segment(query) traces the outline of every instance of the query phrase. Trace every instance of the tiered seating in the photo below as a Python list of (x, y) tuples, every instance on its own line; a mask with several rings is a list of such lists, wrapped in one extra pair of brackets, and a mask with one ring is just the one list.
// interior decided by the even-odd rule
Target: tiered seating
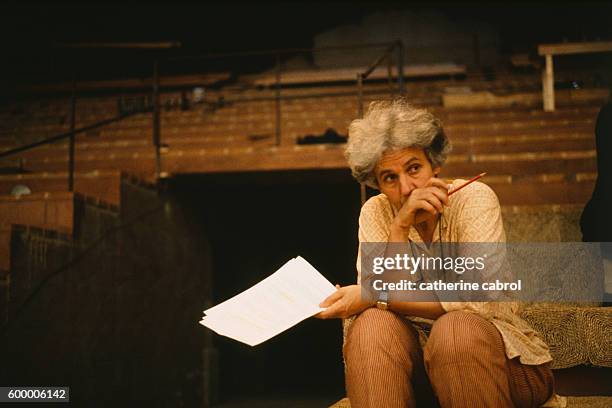
[[(75, 392), (72, 401), (103, 401), (104, 395), (96, 393), (94, 384), (102, 378), (116, 390), (123, 379), (116, 379), (113, 369), (133, 366), (133, 358), (127, 350), (142, 348), (137, 364), (146, 370), (164, 376), (163, 370), (155, 370), (154, 366), (172, 366), (158, 360), (150, 368), (145, 365), (169, 347), (167, 342), (158, 342), (153, 351), (146, 338), (161, 338), (164, 332), (180, 333), (181, 327), (189, 327), (188, 298), (200, 298), (209, 288), (199, 283), (207, 273), (201, 248), (175, 244), (178, 235), (190, 246), (189, 232), (176, 221), (178, 210), (169, 206), (165, 207), (156, 192), (120, 175), (100, 171), (98, 175), (76, 173), (76, 190), (88, 190), (88, 194), (119, 201), (120, 208), (76, 193), (60, 192), (36, 193), (42, 191), (66, 189), (65, 174), (28, 174), (3, 178), (0, 184), (7, 187), (16, 182), (28, 185), (35, 193), (16, 198), (4, 196), (0, 199), (0, 218), (12, 224), (7, 226), (0, 222), (0, 324), (3, 334), (4, 353), (2, 359), (6, 375), (18, 382), (62, 383), (69, 380)], [(173, 374), (167, 374), (168, 379), (146, 378), (142, 385), (169, 383)], [(168, 286), (184, 294), (183, 301), (175, 306)], [(54, 354), (58, 356), (50, 364), (44, 362), (44, 355)], [(186, 342), (171, 346), (179, 350), (191, 346)], [(152, 320), (170, 322), (156, 325)], [(197, 267), (199, 274), (189, 275)], [(88, 358), (74, 357), (75, 352)], [(165, 309), (169, 318), (162, 318)], [(149, 321), (147, 315), (156, 316)]]
[[(36, 193), (17, 197), (6, 195), (0, 195), (0, 324), (5, 324), (9, 318), (9, 308), (17, 299), (13, 282), (24, 277), (14, 277), (10, 272), (13, 268), (12, 241), (13, 230), (22, 226), (35, 229), (34, 234), (38, 234), (44, 230), (63, 235), (71, 239), (76, 232), (76, 226), (85, 219), (83, 210), (86, 205), (94, 211), (98, 209), (116, 211), (99, 201), (95, 203), (86, 202), (86, 198), (76, 193), (55, 191), (53, 192)], [(40, 253), (39, 257), (46, 257), (47, 253)]]
[[(356, 117), (357, 105), (355, 96), (341, 94), (353, 88), (335, 86), (331, 91), (339, 96), (319, 96), (307, 97), (304, 89), (283, 90), (291, 99), (283, 101), (281, 112), (282, 141), (280, 146), (275, 146), (275, 101), (254, 99), (249, 102), (236, 102), (212, 111), (196, 105), (189, 110), (164, 112), (162, 118), (162, 141), (167, 147), (163, 149), (162, 170), (167, 173), (333, 168), (345, 168), (341, 145), (297, 146), (294, 141), (305, 134), (321, 134), (328, 126), (345, 135), (349, 122)], [(597, 107), (589, 104), (562, 109), (551, 115), (538, 110), (507, 108), (494, 110), (431, 108), (445, 123), (445, 129), (456, 147), (445, 170), (446, 177), (466, 177), (486, 170), (490, 175), (485, 181), (499, 186), (502, 203), (510, 205), (520, 204), (517, 199), (531, 196), (505, 193), (511, 182), (524, 191), (537, 190), (537, 185), (546, 184), (541, 193), (551, 189), (551, 198), (529, 199), (525, 204), (537, 202), (584, 203), (592, 187), (595, 157), (592, 133)], [(122, 169), (154, 181), (154, 152), (151, 140), (151, 114), (142, 114), (79, 137), (76, 168), (83, 172), (99, 169)], [(35, 149), (22, 155), (22, 167), (32, 171), (64, 171), (68, 145), (64, 144)], [(85, 100), (79, 106), (79, 125), (112, 116), (117, 111), (112, 100)], [(386, 96), (386, 85), (373, 85), (365, 102)], [(46, 134), (67, 129), (62, 125), (44, 125), (27, 130)], [(437, 86), (418, 84), (415, 88), (415, 100)], [(574, 192), (554, 195), (560, 183), (568, 186)], [(245, 91), (240, 96), (253, 99), (257, 91)], [(309, 90), (311, 94), (320, 94), (327, 89), (321, 87)], [(263, 90), (260, 96), (269, 95), (270, 91)]]
[[(142, 186), (142, 182), (119, 171), (95, 171), (87, 173), (75, 172), (74, 186), (75, 192), (68, 192), (68, 175), (65, 171), (46, 173), (35, 173), (0, 175), (0, 325), (7, 321), (9, 312), (8, 305), (16, 300), (11, 281), (15, 281), (16, 277), (11, 277), (12, 261), (12, 253), (11, 238), (15, 231), (25, 227), (31, 236), (39, 235), (48, 239), (49, 234), (60, 234), (66, 237), (68, 244), (74, 239), (79, 239), (81, 244), (90, 240), (84, 234), (97, 238), (101, 232), (101, 222), (97, 221), (92, 225), (88, 225), (92, 218), (99, 219), (101, 213), (110, 214), (111, 218), (118, 218), (122, 197), (122, 184), (123, 180)], [(10, 195), (11, 191), (17, 185), (26, 186), (32, 193), (19, 196)]]
[[(471, 93), (455, 94), (456, 88), (501, 93), (516, 92), (540, 94), (540, 78), (536, 75), (497, 74), (493, 79), (468, 73), (465, 80), (448, 79), (407, 83), (407, 95), (418, 105), (427, 107), (443, 120), (446, 131), (455, 146), (442, 175), (447, 178), (468, 177), (486, 170), (488, 176), (483, 180), (495, 189), (504, 207), (531, 205), (584, 205), (592, 190), (596, 174), (593, 128), (598, 105), (595, 101), (603, 95), (601, 91), (578, 90), (576, 95), (588, 95), (552, 113), (530, 108), (529, 99), (523, 99), (524, 106), (514, 106), (515, 100), (494, 109), (483, 109), (469, 99)], [(181, 94), (171, 93), (162, 95), (162, 106), (173, 106), (172, 110), (162, 109), (162, 176), (185, 173), (303, 169), (346, 168), (342, 145), (296, 145), (297, 137), (309, 134), (321, 134), (328, 127), (346, 135), (348, 126), (358, 113), (354, 85), (282, 89), (281, 124), (282, 137), (280, 145), (276, 146), (275, 133), (276, 107), (274, 90), (233, 87), (207, 93), (209, 101), (222, 96), (224, 101), (213, 107), (209, 104), (195, 105), (184, 111), (174, 102)], [(155, 182), (155, 154), (152, 142), (152, 119), (150, 113), (142, 113), (119, 122), (78, 136), (76, 150), (76, 191), (118, 205), (117, 185), (122, 171)], [(23, 105), (20, 112), (0, 112), (5, 120), (0, 131), (0, 147), (6, 150), (17, 145), (16, 140), (29, 141), (67, 131), (69, 119), (69, 100), (45, 100)], [(18, 181), (38, 191), (65, 191), (68, 143), (62, 142), (30, 150), (19, 155), (19, 165), (33, 176), (0, 176), (0, 187), (5, 194)], [(117, 97), (80, 98), (77, 105), (77, 128), (117, 115)], [(389, 96), (389, 85), (384, 83), (366, 83), (364, 107), (371, 101)], [(441, 105), (444, 98), (460, 95), (467, 103), (451, 108)]]

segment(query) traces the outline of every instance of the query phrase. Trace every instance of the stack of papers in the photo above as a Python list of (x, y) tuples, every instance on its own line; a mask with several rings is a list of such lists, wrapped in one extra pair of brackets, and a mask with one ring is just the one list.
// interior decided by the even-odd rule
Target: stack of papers
[(261, 343), (290, 328), (303, 320), (325, 310), (318, 305), (337, 289), (303, 258), (298, 256), (285, 264), (273, 274), (247, 290), (215, 306), (204, 311), (204, 316), (199, 323), (219, 334), (253, 346)]

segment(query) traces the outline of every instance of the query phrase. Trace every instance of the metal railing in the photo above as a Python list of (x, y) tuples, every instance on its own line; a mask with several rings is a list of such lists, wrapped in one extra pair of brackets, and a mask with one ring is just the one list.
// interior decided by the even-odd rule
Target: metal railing
[[(364, 113), (363, 104), (363, 83), (375, 70), (379, 66), (386, 61), (387, 63), (387, 72), (391, 95), (393, 94), (392, 77), (392, 53), (397, 50), (397, 66), (398, 88), (398, 94), (403, 96), (404, 90), (403, 65), (403, 45), (401, 40), (397, 40), (378, 58), (363, 72), (357, 74), (358, 115), (359, 118), (362, 118)], [(361, 204), (363, 205), (367, 199), (366, 186), (362, 183), (360, 183), (360, 194)]]
[(391, 93), (393, 93), (392, 82), (392, 55), (394, 51), (397, 51), (397, 66), (398, 88), (398, 94), (401, 95), (404, 93), (403, 61), (403, 44), (400, 39), (390, 45), (388, 49), (378, 58), (363, 72), (357, 73), (358, 115), (359, 119), (363, 117), (363, 83), (375, 70), (379, 66), (386, 61), (388, 78)]
[(72, 99), (71, 119), (70, 120), (71, 124), (68, 132), (61, 133), (42, 140), (14, 148), (6, 151), (0, 152), (0, 159), (4, 158), (33, 149), (45, 145), (54, 143), (65, 139), (69, 139), (69, 158), (68, 169), (70, 174), (68, 183), (69, 191), (73, 191), (73, 177), (75, 154), (74, 150), (75, 140), (75, 135), (86, 132), (117, 122), (129, 117), (144, 112), (142, 111), (137, 111), (117, 114), (117, 116), (99, 121), (93, 124), (85, 126), (75, 129), (74, 111), (76, 104), (76, 97)]
[[(387, 47), (383, 54), (363, 72), (357, 74), (359, 117), (363, 116), (363, 83), (379, 65), (386, 61), (387, 65), (388, 80), (391, 92), (393, 92), (392, 69), (392, 61), (393, 53), (397, 52), (397, 66), (398, 92), (403, 95), (404, 89), (403, 66), (403, 46), (401, 40), (390, 43), (377, 43), (329, 47), (284, 49), (278, 50), (240, 52), (191, 56), (158, 58), (153, 61), (152, 76), (152, 102), (146, 109), (142, 109), (131, 112), (120, 112), (117, 116), (99, 121), (93, 124), (76, 129), (77, 83), (73, 78), (70, 102), (70, 131), (6, 151), (0, 153), (0, 159), (65, 139), (69, 139), (68, 148), (68, 191), (74, 191), (75, 153), (76, 135), (117, 122), (139, 113), (152, 112), (152, 138), (155, 160), (155, 175), (157, 180), (166, 176), (161, 165), (162, 131), (161, 127), (160, 82), (160, 72), (164, 65), (177, 61), (215, 60), (240, 57), (271, 56), (275, 57), (275, 81), (273, 86), (275, 107), (275, 144), (280, 147), (282, 139), (282, 100), (290, 98), (282, 96), (282, 77), (283, 69), (281, 59), (282, 55), (303, 52), (319, 52), (355, 50)], [(155, 48), (171, 48), (175, 43), (146, 45)], [(101, 45), (91, 44), (76, 47), (97, 47)], [(141, 44), (127, 44), (132, 47), (145, 47)], [(107, 43), (103, 47), (111, 47)], [(119, 44), (119, 48), (126, 48)]]
[[(281, 128), (282, 118), (282, 106), (281, 101), (288, 98), (283, 97), (282, 92), (282, 78), (283, 70), (281, 60), (281, 55), (310, 52), (315, 52), (348, 51), (388, 47), (383, 54), (365, 73), (361, 74), (361, 81), (365, 80), (380, 63), (386, 59), (389, 65), (389, 82), (392, 83), (392, 74), (391, 70), (392, 52), (397, 51), (399, 87), (399, 92), (403, 94), (403, 45), (400, 39), (393, 42), (374, 43), (312, 48), (298, 48), (274, 50), (222, 53), (203, 55), (174, 57), (165, 59), (164, 62), (169, 63), (176, 61), (216, 60), (233, 58), (263, 56), (270, 56), (274, 58), (274, 67), (275, 81), (272, 87), (274, 90), (275, 114), (275, 145), (280, 147), (282, 139), (282, 132)], [(363, 93), (361, 87), (359, 93)]]
[[(71, 84), (70, 109), (70, 130), (39, 141), (14, 148), (0, 153), (0, 159), (14, 155), (45, 145), (51, 144), (69, 138), (68, 149), (68, 178), (67, 185), (69, 193), (74, 191), (75, 151), (76, 135), (96, 129), (125, 119), (136, 114), (153, 111), (153, 144), (155, 148), (156, 166), (156, 177), (159, 178), (160, 170), (160, 124), (159, 91), (158, 61), (154, 61), (153, 70), (153, 106), (137, 109), (131, 112), (124, 112), (120, 109), (117, 116), (99, 121), (93, 124), (76, 129), (77, 83), (74, 75)], [(167, 49), (181, 47), (180, 42), (160, 42), (158, 43), (89, 43), (67, 44), (56, 44), (55, 48), (86, 48), (145, 49)]]

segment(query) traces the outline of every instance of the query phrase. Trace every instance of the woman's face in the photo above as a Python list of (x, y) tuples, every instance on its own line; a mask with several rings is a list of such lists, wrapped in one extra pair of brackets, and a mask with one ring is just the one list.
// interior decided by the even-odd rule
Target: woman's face
[(381, 192), (385, 194), (393, 206), (399, 210), (414, 189), (424, 187), (428, 180), (439, 173), (440, 167), (432, 168), (423, 148), (405, 148), (405, 149), (385, 152), (381, 158), (375, 169), (375, 175)]

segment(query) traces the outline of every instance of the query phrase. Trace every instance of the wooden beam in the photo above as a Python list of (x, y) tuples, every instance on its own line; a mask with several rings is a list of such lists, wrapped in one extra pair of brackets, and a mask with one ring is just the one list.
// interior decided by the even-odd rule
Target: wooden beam
[(563, 55), (572, 54), (589, 53), (608, 52), (612, 52), (612, 41), (600, 41), (596, 42), (581, 42), (567, 43), (545, 44), (538, 45), (538, 51), (539, 55)]
[[(362, 72), (366, 69), (363, 67), (358, 67), (354, 68), (343, 68), (312, 70), (290, 71), (282, 72), (281, 84), (315, 83), (319, 83), (345, 81), (346, 82), (355, 81), (357, 72)], [(466, 73), (466, 66), (452, 63), (440, 63), (438, 64), (428, 64), (407, 66), (403, 67), (403, 77), (417, 77), (459, 75)], [(276, 83), (276, 78), (275, 74), (263, 74), (265, 75), (255, 77), (253, 84), (258, 85), (269, 86)], [(379, 67), (372, 72), (368, 79), (384, 79), (388, 77), (388, 72), (387, 67)], [(398, 78), (397, 67), (392, 67), (391, 72), (393, 78)]]
[(544, 111), (551, 112), (555, 110), (554, 80), (554, 76), (553, 59), (552, 55), (548, 54), (546, 56), (546, 64), (544, 69), (542, 73), (542, 79), (543, 99)]
[(181, 43), (177, 41), (168, 41), (166, 42), (145, 42), (123, 43), (60, 43), (55, 45), (56, 48), (71, 48), (94, 49), (100, 48), (121, 49), (162, 49), (177, 48), (181, 47)]
[(542, 83), (544, 111), (551, 112), (555, 110), (554, 80), (553, 59), (553, 55), (562, 55), (588, 53), (608, 52), (612, 52), (612, 41), (600, 41), (596, 42), (585, 42), (569, 43), (547, 44), (542, 44), (538, 46), (538, 51), (539, 55), (544, 55), (546, 59), (546, 65), (542, 73)]

